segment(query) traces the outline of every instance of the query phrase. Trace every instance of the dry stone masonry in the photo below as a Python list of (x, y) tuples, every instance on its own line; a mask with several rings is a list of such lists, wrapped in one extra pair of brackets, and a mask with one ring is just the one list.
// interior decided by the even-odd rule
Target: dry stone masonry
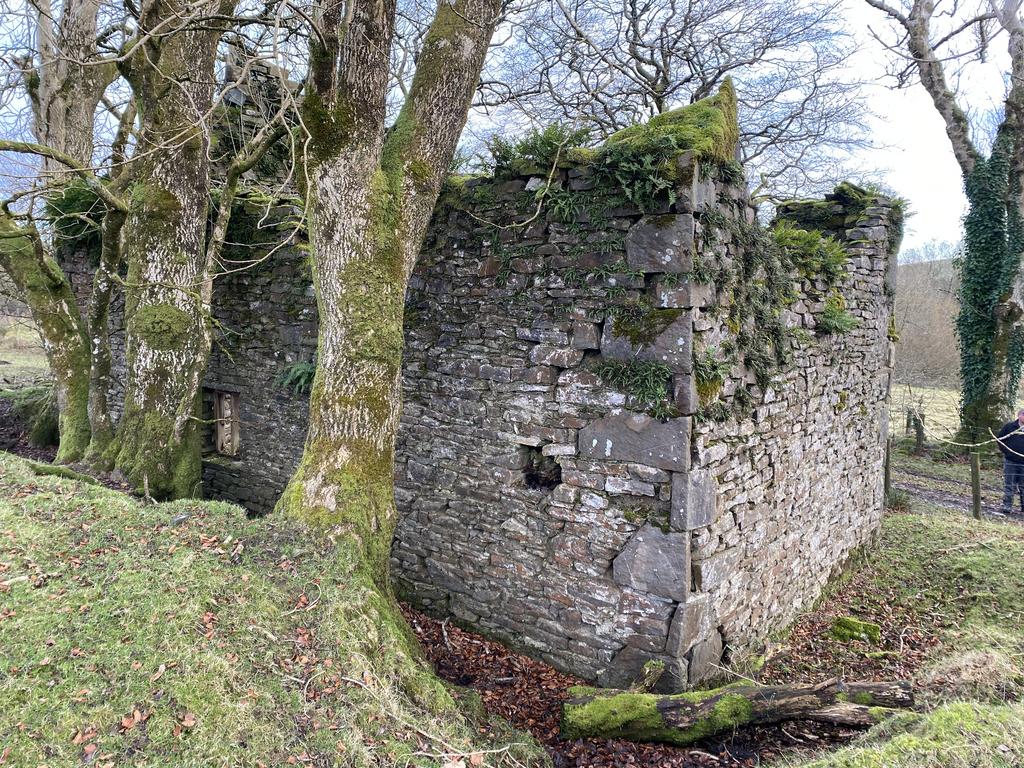
[[(730, 262), (753, 258), (741, 242), (755, 215), (740, 185), (726, 183), (690, 159), (674, 203), (643, 214), (633, 206), (592, 194), (587, 207), (567, 225), (551, 215), (532, 218), (529, 191), (544, 181), (536, 176), (476, 182), (441, 206), (408, 295), (405, 395), (397, 483), (402, 516), (393, 550), (396, 582), (405, 596), (439, 615), (450, 615), (561, 667), (609, 685), (628, 685), (651, 658), (665, 661), (671, 688), (696, 683), (785, 623), (817, 596), (830, 574), (877, 529), (883, 509), (882, 482), (892, 344), (890, 339), (893, 215), (891, 204), (846, 185), (825, 203), (784, 205), (780, 213), (800, 223), (809, 217), (846, 248), (845, 274), (833, 288), (817, 275), (787, 275), (788, 301), (775, 309), (788, 332), (789, 359), (760, 387), (757, 372), (741, 363), (720, 365), (719, 380), (702, 381), (694, 361), (712, 354), (724, 361), (727, 340), (746, 330), (759, 343), (758, 328), (728, 328), (733, 289), (706, 278), (724, 275)], [(658, 416), (609, 380), (608, 363), (640, 367), (640, 373), (664, 376), (669, 409)], [(851, 329), (827, 334), (817, 329), (829, 303), (839, 303)], [(560, 171), (567, 191), (591, 189), (586, 165)], [(546, 482), (536, 482), (536, 468), (547, 465)]]
[[(669, 156), (671, 185), (646, 196), (603, 175), (592, 152), (562, 157), (548, 187), (548, 168), (507, 170), (496, 177), (453, 180), (442, 197), (407, 296), (403, 415), (397, 449), (396, 492), (401, 517), (392, 551), (395, 584), (402, 595), (432, 613), (451, 617), (547, 661), (605, 685), (628, 685), (650, 659), (666, 662), (662, 687), (679, 688), (704, 680), (785, 624), (818, 595), (829, 576), (878, 529), (883, 507), (882, 481), (893, 344), (889, 339), (899, 211), (889, 200), (845, 184), (824, 201), (783, 204), (775, 229), (760, 228), (735, 164), (703, 161), (690, 152)], [(204, 415), (211, 420), (224, 396), (239, 420), (232, 450), (217, 453), (212, 435), (204, 465), (205, 492), (268, 513), (300, 457), (306, 430), (308, 389), (316, 347), (317, 311), (296, 204), (253, 195), (232, 224), (226, 261), (233, 268), (216, 281), (217, 336), (204, 388)], [(75, 282), (87, 291), (87, 270)]]

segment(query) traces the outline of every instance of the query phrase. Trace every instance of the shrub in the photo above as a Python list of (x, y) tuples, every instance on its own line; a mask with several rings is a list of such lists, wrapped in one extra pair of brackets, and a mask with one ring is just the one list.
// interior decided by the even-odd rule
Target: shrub
[(541, 168), (550, 168), (555, 162), (556, 158), (565, 159), (568, 149), (586, 145), (590, 138), (590, 130), (586, 128), (577, 128), (561, 123), (554, 123), (542, 129), (534, 129), (518, 140), (508, 140), (498, 136), (492, 137), (486, 144), (491, 154), (496, 172), (515, 172), (526, 166), (537, 166)]

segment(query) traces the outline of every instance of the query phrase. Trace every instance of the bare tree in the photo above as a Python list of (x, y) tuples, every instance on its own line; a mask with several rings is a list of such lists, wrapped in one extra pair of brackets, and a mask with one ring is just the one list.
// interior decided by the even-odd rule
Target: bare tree
[(929, 253), (933, 258), (900, 264), (898, 268), (898, 285), (894, 313), (896, 330), (898, 335), (895, 376), (896, 382), (927, 387), (958, 387), (958, 356), (954, 321), (958, 310), (956, 297), (957, 281), (952, 259), (943, 256), (943, 252), (952, 249), (936, 249)]
[[(207, 234), (211, 188), (210, 134), (223, 96), (234, 84), (216, 85), (215, 62), (223, 36), (230, 27), (240, 36), (267, 24), (267, 15), (236, 16), (235, 0), (147, 1), (139, 5), (110, 6), (113, 33), (93, 27), (91, 34), (69, 23), (59, 27), (73, 30), (82, 47), (52, 54), (60, 60), (39, 65), (25, 78), (24, 89), (31, 102), (36, 142), (2, 141), (0, 149), (43, 159), (35, 177), (27, 180), (29, 198), (50, 198), (73, 176), (84, 182), (98, 203), (90, 221), (100, 229), (102, 245), (85, 322), (58, 262), (46, 253), (48, 242), (34, 225), (38, 206), (30, 202), (18, 215), (30, 224), (18, 227), (9, 213), (5, 229), (12, 244), (4, 263), (35, 264), (46, 280), (14, 280), (29, 299), (44, 285), (61, 299), (61, 327), (41, 310), (35, 312), (44, 337), (76, 340), (74, 366), (50, 353), (59, 394), (64, 378), (75, 395), (77, 431), (63, 430), (61, 458), (80, 458), (87, 442), (92, 461), (122, 470), (135, 485), (157, 496), (193, 495), (199, 487), (200, 469), (196, 399), (211, 342), (210, 301), (235, 192), (241, 177), (283, 133), (282, 108), (256, 134), (221, 155), (221, 192), (212, 234)], [(123, 412), (115, 433), (106, 405), (111, 362), (107, 336), (108, 307), (115, 284), (124, 287), (126, 301), (127, 377)], [(101, 101), (114, 120), (109, 155), (102, 161), (92, 158), (96, 108)], [(77, 82), (95, 85), (88, 104), (61, 107), (59, 101)], [(105, 97), (104, 90), (119, 73), (130, 98), (118, 105)], [(63, 90), (45, 80), (50, 73), (79, 72)], [(61, 148), (66, 143), (83, 156), (77, 157)], [(238, 75), (244, 77), (249, 63), (243, 62)], [(104, 77), (80, 75), (93, 69)], [(122, 264), (126, 265), (126, 279), (118, 276)], [(13, 200), (24, 198), (27, 192), (15, 192)], [(39, 45), (53, 52), (54, 44)]]
[(94, 115), (104, 91), (117, 74), (114, 61), (98, 51), (99, 0), (64, 0), (57, 11), (48, 0), (32, 0), (26, 20), (32, 33), (27, 39), (10, 38), (8, 91), (18, 88), (30, 104), (32, 146), (4, 142), (0, 147), (33, 151), (40, 160), (38, 183), (27, 196), (29, 216), (19, 224), (9, 202), (4, 205), (0, 220), (3, 231), (0, 264), (29, 306), (42, 339), (55, 384), (61, 439), (57, 461), (74, 461), (84, 456), (91, 441), (90, 415), (103, 421), (106, 411), (90, 414), (89, 373), (91, 363), (89, 333), (69, 282), (31, 216), (35, 196), (66, 181), (74, 168), (84, 171), (91, 165), (94, 146)]
[(367, 683), (380, 693), (364, 704), (368, 711), (382, 711), (383, 728), (444, 716), (447, 728), (459, 728), (459, 739), (477, 740), (479, 736), (465, 725), (456, 705), (419, 655), (391, 594), (387, 565), (396, 517), (393, 494), (394, 444), (399, 415), (404, 299), (408, 281), (463, 126), (500, 10), (500, 0), (455, 0), (437, 5), (399, 112), (391, 125), (387, 118), (396, 17), (395, 1), (352, 0), (344, 4), (326, 0), (311, 8), (310, 62), (301, 114), (305, 131), (305, 184), (314, 280), (320, 318), (317, 366), (310, 398), (309, 431), (302, 460), (278, 504), (278, 511), (307, 522), (327, 535), (338, 551), (339, 571), (332, 577), (348, 591), (348, 615), (335, 617), (350, 639), (341, 660), (358, 680), (368, 666), (383, 673)]
[(752, 175), (755, 194), (765, 197), (788, 197), (836, 182), (847, 152), (867, 144), (863, 126), (866, 109), (857, 84), (845, 69), (852, 43), (841, 28), (839, 2), (816, 3), (751, 0), (550, 0), (531, 4), (512, 18), (503, 46), (494, 52), (486, 69), (477, 102), (484, 109), (504, 114), (510, 111), (542, 122), (561, 121), (590, 126), (596, 140), (660, 113), (714, 94), (726, 76), (734, 78), (739, 99), (742, 159)]
[[(1024, 357), (1024, 285), (1019, 264), (1024, 248), (1024, 31), (1020, 0), (996, 0), (943, 7), (935, 0), (911, 0), (898, 7), (883, 0), (864, 0), (885, 14), (898, 34), (887, 46), (900, 57), (895, 73), (901, 85), (917, 80), (927, 90), (942, 121), (952, 150), (963, 175), (969, 208), (965, 221), (964, 255), (960, 267), (960, 312), (957, 323), (961, 355), (962, 401), (962, 436), (970, 442), (988, 438), (990, 429), (1003, 422), (1014, 405)], [(984, 144), (992, 126), (973, 126), (954, 86), (964, 68), (988, 55), (993, 44), (1002, 37), (1008, 54), (1007, 88), (1002, 113), (986, 155)]]

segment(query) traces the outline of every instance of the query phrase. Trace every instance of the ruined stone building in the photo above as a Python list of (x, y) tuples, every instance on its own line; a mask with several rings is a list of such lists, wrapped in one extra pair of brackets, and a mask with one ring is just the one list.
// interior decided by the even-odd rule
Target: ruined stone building
[[(562, 160), (545, 195), (546, 170), (519, 166), (490, 177), (456, 180), (444, 191), (407, 296), (404, 401), (395, 478), (401, 519), (393, 547), (393, 575), (399, 594), (432, 613), (450, 617), (566, 670), (611, 685), (629, 684), (649, 658), (667, 662), (665, 685), (691, 685), (755, 646), (817, 597), (829, 576), (877, 530), (882, 514), (888, 395), (893, 352), (890, 330), (899, 212), (890, 201), (846, 184), (825, 201), (783, 205), (775, 229), (759, 227), (737, 166), (686, 153), (670, 156), (669, 188), (628, 187), (588, 152)], [(291, 205), (251, 196), (233, 223), (229, 256), (235, 269), (217, 279), (215, 301), (218, 336), (203, 389), (206, 415), (214, 420), (204, 464), (205, 493), (269, 513), (301, 454), (306, 430), (308, 389), (316, 351), (317, 313), (304, 242)]]

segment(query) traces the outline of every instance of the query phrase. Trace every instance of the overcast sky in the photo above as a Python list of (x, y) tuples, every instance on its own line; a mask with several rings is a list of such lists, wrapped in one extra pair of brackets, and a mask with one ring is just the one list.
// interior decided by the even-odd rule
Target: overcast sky
[[(966, 202), (962, 192), (961, 176), (944, 131), (943, 124), (925, 90), (918, 83), (904, 90), (892, 90), (890, 81), (881, 79), (890, 55), (869, 33), (868, 26), (880, 33), (887, 28), (883, 14), (868, 6), (864, 0), (846, 0), (848, 18), (861, 44), (853, 62), (860, 76), (880, 81), (870, 88), (872, 107), (877, 114), (871, 125), (871, 134), (881, 146), (864, 154), (864, 166), (880, 168), (884, 172), (886, 184), (909, 201), (914, 215), (908, 222), (903, 248), (915, 248), (930, 240), (959, 240)], [(998, 66), (994, 63), (973, 69), (965, 85), (967, 98), (965, 105), (975, 109), (989, 109), (1001, 100), (1003, 88)], [(1005, 39), (997, 42), (1005, 49)]]

